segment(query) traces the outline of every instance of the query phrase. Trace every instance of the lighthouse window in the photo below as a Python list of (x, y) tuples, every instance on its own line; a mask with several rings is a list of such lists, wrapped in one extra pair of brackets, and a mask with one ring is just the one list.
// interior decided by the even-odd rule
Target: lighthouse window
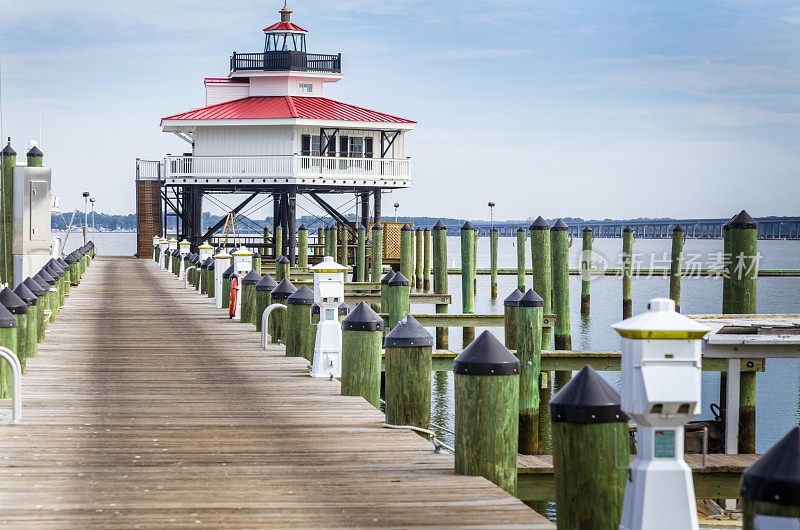
[(299, 92), (302, 93), (312, 93), (313, 91), (313, 84), (307, 83), (300, 83), (299, 86)]
[(350, 137), (350, 147), (349, 156), (352, 158), (362, 158), (364, 153), (363, 148), (363, 137)]

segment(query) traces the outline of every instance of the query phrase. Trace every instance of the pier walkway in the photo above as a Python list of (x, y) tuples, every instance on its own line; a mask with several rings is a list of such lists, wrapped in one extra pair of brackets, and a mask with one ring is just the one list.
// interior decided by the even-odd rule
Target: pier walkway
[[(97, 258), (49, 331), (36, 359), (28, 359), (28, 372), (23, 378), (23, 421), (18, 425), (0, 425), (0, 527), (40, 528), (299, 527), (345, 527), (474, 526), (554, 528), (545, 518), (482, 478), (453, 475), (453, 457), (434, 453), (430, 444), (414, 433), (382, 429), (383, 415), (361, 399), (339, 396), (339, 382), (308, 378), (305, 359), (284, 357), (280, 349), (261, 350), (255, 328), (232, 321), (207, 298), (183, 289), (182, 282), (149, 261), (124, 258)], [(4, 415), (10, 404), (0, 401)]]

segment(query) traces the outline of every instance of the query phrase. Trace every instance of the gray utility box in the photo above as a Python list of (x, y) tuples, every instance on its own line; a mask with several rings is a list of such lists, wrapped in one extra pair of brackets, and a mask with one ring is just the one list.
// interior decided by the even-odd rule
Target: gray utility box
[(30, 276), (34, 275), (51, 258), (51, 169), (44, 167), (28, 167), (20, 166), (14, 168), (14, 228), (13, 233), (14, 287)]

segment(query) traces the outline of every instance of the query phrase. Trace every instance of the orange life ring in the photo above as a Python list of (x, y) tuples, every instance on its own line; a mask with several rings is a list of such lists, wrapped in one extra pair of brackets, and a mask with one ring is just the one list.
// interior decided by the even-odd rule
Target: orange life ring
[(229, 318), (234, 318), (236, 310), (236, 304), (238, 288), (238, 277), (232, 274), (231, 279), (231, 284), (229, 300)]

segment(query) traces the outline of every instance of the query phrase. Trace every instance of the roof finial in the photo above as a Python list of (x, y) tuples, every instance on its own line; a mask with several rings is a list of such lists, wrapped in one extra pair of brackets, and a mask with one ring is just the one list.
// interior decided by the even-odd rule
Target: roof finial
[(290, 22), (290, 17), (292, 12), (288, 7), (288, 0), (285, 0), (284, 6), (283, 7), (279, 12), (281, 16), (281, 22)]

